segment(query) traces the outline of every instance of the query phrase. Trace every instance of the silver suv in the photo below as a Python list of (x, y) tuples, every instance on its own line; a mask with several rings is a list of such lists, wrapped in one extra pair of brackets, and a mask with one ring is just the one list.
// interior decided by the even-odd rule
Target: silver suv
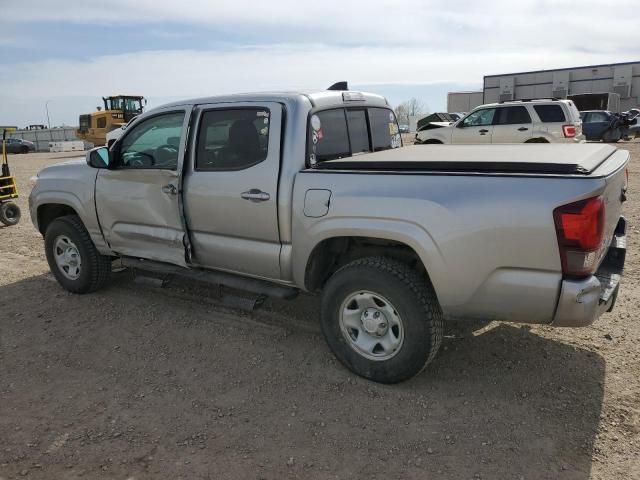
[(446, 126), (439, 124), (430, 124), (416, 134), (415, 143), (426, 144), (466, 144), (515, 143), (543, 143), (576, 142), (584, 140), (582, 133), (582, 124), (578, 110), (571, 100), (524, 100), (483, 105), (478, 107), (456, 122)]

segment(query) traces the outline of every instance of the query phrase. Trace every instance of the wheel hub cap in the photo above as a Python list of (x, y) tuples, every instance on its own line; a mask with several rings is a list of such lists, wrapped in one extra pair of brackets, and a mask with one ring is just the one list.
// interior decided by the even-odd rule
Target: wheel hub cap
[(384, 297), (376, 293), (368, 291), (358, 291), (347, 296), (341, 305), (339, 318), (341, 330), (345, 339), (351, 348), (360, 355), (370, 360), (382, 361), (390, 359), (400, 351), (404, 338), (404, 329), (402, 321), (395, 307)]
[(361, 319), (364, 330), (369, 334), (378, 336), (382, 336), (387, 333), (388, 324), (387, 320), (383, 312), (382, 312), (376, 308), (368, 308), (363, 311)]
[(54, 257), (59, 270), (65, 277), (71, 280), (76, 280), (80, 275), (82, 260), (78, 248), (67, 236), (61, 235), (55, 239), (53, 251)]

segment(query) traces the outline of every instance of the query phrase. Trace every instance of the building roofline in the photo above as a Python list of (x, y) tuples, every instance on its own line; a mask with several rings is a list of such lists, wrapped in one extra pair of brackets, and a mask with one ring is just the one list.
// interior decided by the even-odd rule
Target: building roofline
[(640, 65), (640, 61), (632, 61), (626, 62), (605, 64), (591, 65), (570, 67), (551, 69), (546, 69), (530, 71), (508, 73), (500, 74), (486, 75), (482, 78), (491, 78), (507, 76), (511, 76), (528, 74), (541, 73), (564, 71), (569, 70), (586, 69), (591, 68), (612, 67), (626, 65), (631, 65), (636, 64)]

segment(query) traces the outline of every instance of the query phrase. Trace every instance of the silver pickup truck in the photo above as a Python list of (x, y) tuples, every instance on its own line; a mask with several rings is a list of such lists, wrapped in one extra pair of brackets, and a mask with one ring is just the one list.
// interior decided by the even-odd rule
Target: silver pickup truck
[(602, 144), (403, 147), (394, 113), (383, 97), (351, 91), (326, 91), (314, 93), (273, 93), (204, 98), (169, 104), (138, 116), (109, 150), (103, 146), (88, 153), (86, 159), (47, 167), (40, 172), (30, 196), (31, 219), (42, 235), (50, 269), (64, 289), (78, 293), (92, 292), (103, 286), (110, 276), (113, 258), (132, 268), (192, 277), (203, 281), (285, 298), (302, 291), (321, 293), (321, 328), (334, 354), (355, 373), (378, 382), (398, 382), (417, 374), (433, 359), (441, 343), (444, 319), (453, 318), (492, 319), (563, 326), (587, 326), (614, 305), (625, 257), (625, 219), (620, 215), (626, 193), (628, 152)]

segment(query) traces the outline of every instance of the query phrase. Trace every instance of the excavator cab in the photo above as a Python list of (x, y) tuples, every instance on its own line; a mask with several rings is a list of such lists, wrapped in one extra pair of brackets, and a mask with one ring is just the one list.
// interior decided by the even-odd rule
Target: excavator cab
[(147, 100), (142, 96), (116, 95), (102, 98), (104, 107), (97, 107), (97, 111), (90, 114), (84, 114), (79, 116), (79, 128), (76, 136), (97, 146), (106, 144), (106, 137), (107, 133), (125, 125), (133, 118), (143, 112), (144, 106)]
[(140, 96), (129, 96), (119, 95), (115, 96), (103, 97), (104, 107), (105, 111), (121, 111), (123, 115), (115, 118), (121, 118), (125, 124), (133, 118), (143, 112), (143, 101), (145, 105), (147, 100)]

